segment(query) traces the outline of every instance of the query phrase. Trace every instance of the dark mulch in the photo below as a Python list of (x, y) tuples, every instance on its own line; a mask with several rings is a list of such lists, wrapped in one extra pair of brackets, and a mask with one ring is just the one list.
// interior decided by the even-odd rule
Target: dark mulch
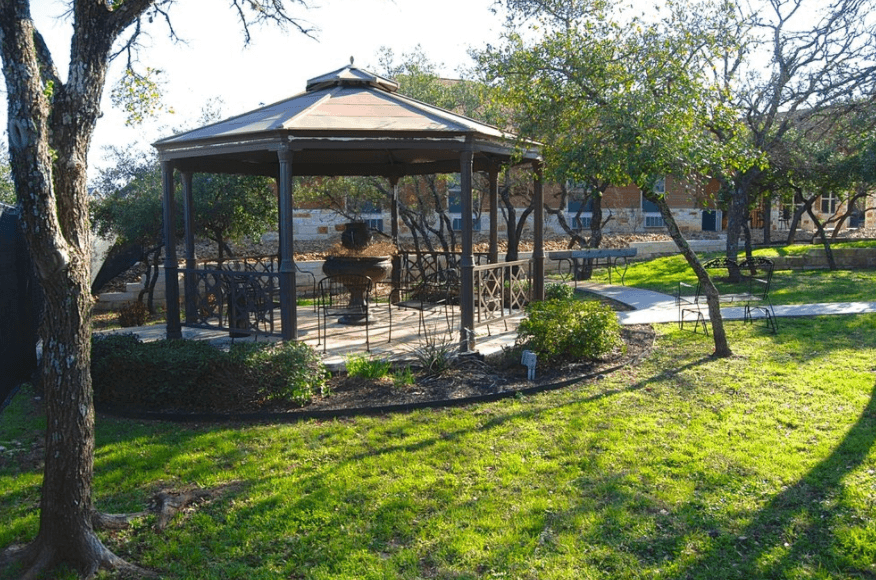
[(527, 381), (527, 369), (519, 363), (519, 358), (512, 360), (506, 357), (497, 360), (483, 361), (477, 358), (462, 357), (449, 369), (441, 374), (418, 376), (414, 385), (397, 385), (389, 378), (370, 380), (340, 375), (331, 378), (329, 396), (315, 398), (309, 405), (299, 409), (284, 409), (289, 414), (329, 411), (349, 411), (419, 405), (442, 401), (463, 402), (469, 399), (572, 384), (604, 375), (629, 365), (634, 365), (652, 352), (656, 332), (649, 324), (622, 327), (622, 335), (626, 348), (597, 361), (579, 361), (567, 360), (537, 367), (535, 381)]

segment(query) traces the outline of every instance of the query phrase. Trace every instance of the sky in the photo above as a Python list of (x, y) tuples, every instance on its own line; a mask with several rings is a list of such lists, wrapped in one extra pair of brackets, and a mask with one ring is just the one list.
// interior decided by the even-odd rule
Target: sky
[[(439, 66), (440, 75), (453, 78), (460, 66), (469, 66), (468, 47), (482, 48), (489, 42), (496, 43), (502, 28), (502, 18), (490, 12), (494, 0), (443, 0), (434, 3), (421, 0), (308, 0), (316, 7), (306, 10), (296, 7), (294, 13), (316, 29), (313, 40), (291, 29), (284, 33), (267, 25), (254, 30), (252, 44), (245, 48), (242, 29), (228, 0), (184, 0), (171, 7), (172, 25), (185, 44), (171, 42), (164, 24), (156, 22), (150, 28), (139, 58), (141, 65), (162, 70), (164, 104), (174, 110), (173, 114), (163, 114), (137, 128), (125, 127), (125, 115), (112, 107), (107, 90), (102, 101), (103, 116), (98, 122), (89, 156), (89, 178), (94, 179), (97, 169), (106, 166), (105, 146), (142, 147), (172, 133), (173, 128), (195, 126), (206, 101), (221, 97), (223, 117), (233, 116), (305, 91), (306, 80), (346, 66), (353, 56), (356, 65), (377, 72), (380, 47), (390, 47), (398, 58), (420, 46), (427, 57)], [(67, 8), (65, 0), (32, 0), (32, 15), (52, 53), (62, 78), (66, 78), (72, 24), (62, 16)], [(107, 87), (119, 79), (123, 63), (117, 61), (111, 69)], [(0, 115), (0, 130), (5, 134), (6, 114)]]

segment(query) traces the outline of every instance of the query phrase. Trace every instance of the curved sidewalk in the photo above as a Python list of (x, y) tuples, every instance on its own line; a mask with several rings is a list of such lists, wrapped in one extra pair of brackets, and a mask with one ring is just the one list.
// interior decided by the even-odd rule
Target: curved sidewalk
[[(577, 290), (591, 293), (632, 306), (636, 310), (617, 313), (621, 324), (669, 323), (678, 321), (678, 309), (673, 296), (651, 291), (621, 286), (579, 282)], [(841, 302), (774, 306), (775, 317), (790, 317), (871, 313), (876, 312), (876, 302)], [(729, 307), (720, 309), (725, 320), (743, 320), (744, 307)]]

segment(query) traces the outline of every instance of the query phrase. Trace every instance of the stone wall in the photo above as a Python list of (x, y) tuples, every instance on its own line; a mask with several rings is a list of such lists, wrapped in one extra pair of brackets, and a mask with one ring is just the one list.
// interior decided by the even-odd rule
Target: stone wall
[[(825, 249), (821, 248), (813, 248), (801, 255), (781, 256), (773, 259), (775, 270), (782, 270), (827, 269), (828, 265)], [(841, 269), (876, 268), (876, 248), (842, 248), (832, 250), (837, 267)]]

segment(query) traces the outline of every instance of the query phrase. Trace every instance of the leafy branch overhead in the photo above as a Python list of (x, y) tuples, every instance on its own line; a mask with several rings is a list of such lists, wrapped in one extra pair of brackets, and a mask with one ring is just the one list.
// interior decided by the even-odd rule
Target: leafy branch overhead
[(111, 101), (115, 107), (124, 111), (126, 115), (126, 125), (135, 126), (141, 124), (147, 119), (155, 116), (160, 112), (174, 113), (173, 108), (162, 105), (162, 97), (160, 77), (162, 70), (147, 67), (144, 73), (140, 74), (129, 67), (111, 91)]

